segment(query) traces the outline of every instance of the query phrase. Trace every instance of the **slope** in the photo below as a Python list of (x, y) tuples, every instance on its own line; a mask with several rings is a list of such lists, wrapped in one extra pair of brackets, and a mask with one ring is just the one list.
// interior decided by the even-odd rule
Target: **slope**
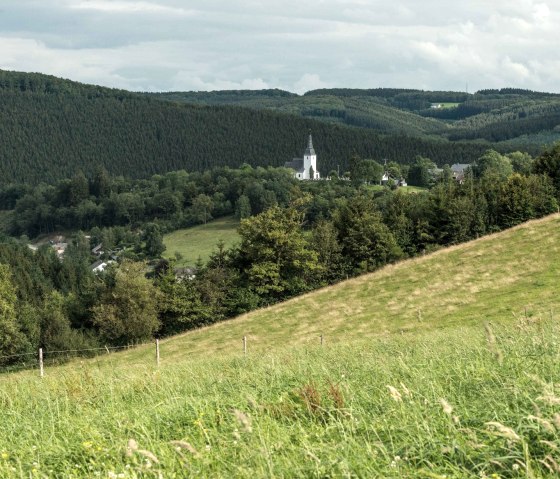
[[(44, 380), (28, 373), (0, 377), (0, 475), (5, 478), (28, 477), (88, 478), (93, 477), (423, 477), (557, 477), (556, 452), (560, 446), (557, 411), (560, 377), (558, 344), (560, 333), (556, 322), (547, 319), (560, 304), (556, 294), (559, 259), (560, 214), (495, 235), (394, 266), (241, 318), (166, 341), (162, 345), (163, 363), (156, 369), (151, 346), (49, 369)], [(249, 335), (249, 352), (243, 358), (239, 334)], [(327, 343), (321, 348), (316, 335), (325, 331)], [(482, 320), (492, 320), (485, 337)]]

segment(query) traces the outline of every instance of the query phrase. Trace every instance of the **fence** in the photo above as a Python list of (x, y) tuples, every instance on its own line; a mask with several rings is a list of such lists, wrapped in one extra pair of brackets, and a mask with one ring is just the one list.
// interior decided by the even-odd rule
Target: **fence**
[[(45, 376), (45, 367), (49, 365), (54, 366), (60, 365), (72, 359), (80, 358), (91, 358), (96, 357), (102, 354), (107, 354), (128, 349), (135, 349), (140, 346), (146, 346), (151, 343), (155, 348), (154, 354), (155, 366), (159, 367), (161, 362), (160, 341), (155, 338), (155, 342), (131, 345), (81, 349), (55, 350), (44, 350), (40, 347), (37, 352), (0, 356), (0, 363), (6, 360), (21, 360), (16, 363), (8, 366), (0, 366), (0, 374), (25, 370), (32, 370), (36, 369), (38, 374), (41, 378)], [(247, 336), (242, 336), (242, 350), (244, 355), (248, 355), (248, 348), (249, 342)], [(323, 334), (319, 334), (319, 342), (322, 347), (325, 343), (325, 339)]]

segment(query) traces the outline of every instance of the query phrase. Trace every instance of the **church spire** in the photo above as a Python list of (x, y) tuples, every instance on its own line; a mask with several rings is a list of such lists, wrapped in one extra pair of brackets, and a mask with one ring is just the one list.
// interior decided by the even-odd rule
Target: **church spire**
[(305, 155), (308, 156), (315, 155), (315, 151), (314, 151), (312, 139), (311, 130), (309, 131), (308, 142), (307, 147), (305, 151)]

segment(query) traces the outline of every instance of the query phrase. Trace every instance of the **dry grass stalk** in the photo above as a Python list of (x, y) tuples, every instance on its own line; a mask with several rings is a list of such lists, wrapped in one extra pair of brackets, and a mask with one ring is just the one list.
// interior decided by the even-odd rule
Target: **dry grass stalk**
[(527, 419), (532, 420), (536, 422), (543, 427), (546, 431), (551, 433), (553, 434), (556, 432), (554, 427), (551, 422), (538, 416), (531, 415), (527, 417), (529, 418)]
[(394, 387), (390, 385), (387, 385), (387, 387), (393, 400), (397, 402), (402, 402), (402, 396), (398, 390)]
[(134, 439), (130, 438), (127, 444), (126, 451), (126, 456), (131, 458), (138, 449), (138, 445), (137, 443)]
[(440, 403), (442, 407), (444, 413), (451, 416), (452, 412), (453, 412), (453, 408), (444, 398), (440, 398)]
[(494, 356), (500, 365), (503, 363), (503, 355), (497, 344), (496, 338), (489, 323), (485, 323), (485, 328), (486, 336), (490, 351)]
[(185, 441), (172, 441), (169, 443), (174, 446), (179, 450), (183, 449), (187, 451), (195, 457), (199, 457), (201, 456), (199, 452), (189, 443)]
[(252, 431), (252, 422), (250, 417), (246, 414), (234, 408), (233, 413), (235, 417), (243, 428), (245, 432), (251, 433)]
[(498, 422), (493, 421), (485, 423), (485, 425), (493, 428), (493, 433), (510, 440), (515, 441), (520, 441), (521, 439), (519, 435), (512, 429)]

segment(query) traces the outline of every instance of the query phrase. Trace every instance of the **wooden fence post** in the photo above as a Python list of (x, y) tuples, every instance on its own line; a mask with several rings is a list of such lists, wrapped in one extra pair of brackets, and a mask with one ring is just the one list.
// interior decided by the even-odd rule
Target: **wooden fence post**
[(159, 339), (156, 339), (156, 364), (159, 368), (160, 362), (160, 354)]
[(39, 348), (39, 361), (40, 377), (43, 378), (44, 376), (44, 372), (43, 353), (43, 349), (41, 348)]
[(246, 336), (243, 336), (243, 350), (244, 354), (247, 354), (247, 340)]
[(320, 336), (320, 345), (323, 346), (324, 342), (324, 338), (322, 333)]

